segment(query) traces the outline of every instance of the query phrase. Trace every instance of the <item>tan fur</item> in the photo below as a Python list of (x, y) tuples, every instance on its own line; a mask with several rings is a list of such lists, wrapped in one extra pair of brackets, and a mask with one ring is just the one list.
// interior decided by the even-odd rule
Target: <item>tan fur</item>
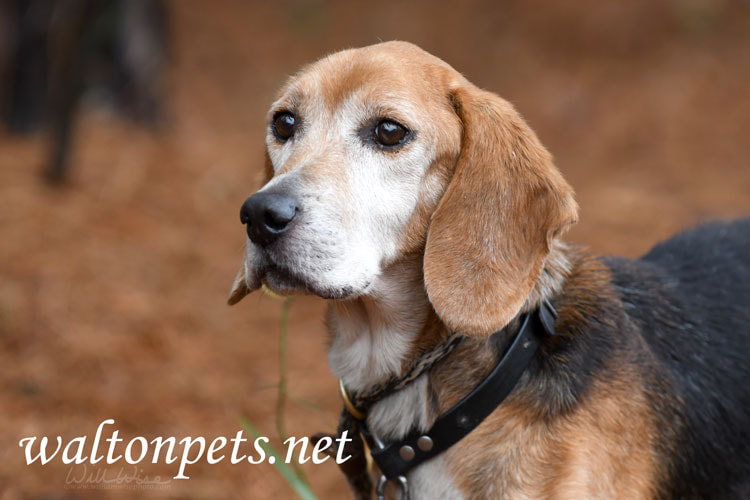
[(644, 395), (630, 385), (633, 379), (623, 379), (594, 389), (571, 415), (551, 421), (539, 420), (520, 399), (508, 400), (455, 448), (447, 451), (452, 475), (457, 480), (468, 498), (527, 498), (576, 500), (587, 498), (610, 498), (645, 499), (654, 497), (654, 460), (650, 447), (654, 433)]
[[(570, 414), (550, 419), (533, 403), (528, 394), (517, 391), (475, 430), (447, 453), (448, 468), (467, 498), (579, 499), (588, 498), (617, 498), (638, 499), (653, 498), (661, 472), (653, 451), (655, 432), (652, 416), (639, 375), (623, 360), (612, 360), (611, 379), (597, 382)], [(498, 360), (481, 340), (457, 350), (445, 367), (431, 374), (430, 383), (434, 398), (439, 404), (434, 410), (434, 417), (447, 410), (486, 376)], [(616, 302), (609, 285), (610, 276), (599, 261), (572, 253), (573, 268), (566, 284), (566, 296), (562, 304), (558, 324), (562, 328), (581, 321), (581, 314), (602, 297)]]
[(245, 264), (243, 262), (234, 280), (228, 301), (229, 306), (237, 303), (249, 293), (250, 291), (245, 278)]
[(459, 78), (448, 91), (463, 125), (463, 137), (459, 162), (452, 180), (432, 218), (425, 253), (425, 282), (430, 299), (441, 318), (452, 328), (468, 335), (488, 335), (501, 328), (519, 312), (541, 272), (551, 241), (577, 220), (577, 207), (573, 199), (572, 190), (552, 163), (550, 155), (510, 104), (493, 94), (481, 90)]

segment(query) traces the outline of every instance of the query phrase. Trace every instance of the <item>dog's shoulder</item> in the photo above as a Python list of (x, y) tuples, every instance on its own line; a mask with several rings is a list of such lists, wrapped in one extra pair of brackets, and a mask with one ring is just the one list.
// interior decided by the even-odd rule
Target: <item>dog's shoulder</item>
[(741, 486), (737, 483), (750, 474), (750, 368), (747, 357), (750, 352), (750, 218), (732, 222), (716, 222), (683, 232), (657, 245), (640, 259), (608, 258), (602, 259), (611, 272), (613, 286), (629, 322), (635, 326), (633, 333), (642, 338), (645, 349), (644, 357), (654, 361), (644, 368), (655, 418), (664, 422), (661, 428), (671, 428), (674, 432), (662, 438), (661, 448), (671, 455), (672, 494), (691, 496), (701, 491), (706, 494), (733, 497)]
[(639, 259), (608, 257), (603, 259), (612, 274), (612, 283), (628, 314), (645, 331), (663, 332), (675, 331), (680, 341), (689, 340), (703, 344), (711, 352), (724, 346), (735, 351), (740, 346), (750, 346), (750, 218), (730, 222), (715, 222), (682, 232), (655, 246)]

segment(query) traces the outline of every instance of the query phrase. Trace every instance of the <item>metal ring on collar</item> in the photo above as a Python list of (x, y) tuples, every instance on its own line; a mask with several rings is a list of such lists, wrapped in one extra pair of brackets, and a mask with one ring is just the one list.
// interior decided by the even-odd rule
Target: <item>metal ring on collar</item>
[(339, 386), (340, 394), (346, 409), (355, 419), (360, 420), (365, 420), (366, 414), (361, 411), (354, 406), (349, 397), (345, 387), (342, 380), (339, 378)]
[[(379, 479), (377, 484), (376, 491), (377, 500), (385, 500), (385, 492), (386, 486), (389, 481), (385, 475), (381, 475)], [(400, 486), (401, 492), (401, 500), (409, 500), (408, 482), (406, 476), (398, 476), (397, 481)]]

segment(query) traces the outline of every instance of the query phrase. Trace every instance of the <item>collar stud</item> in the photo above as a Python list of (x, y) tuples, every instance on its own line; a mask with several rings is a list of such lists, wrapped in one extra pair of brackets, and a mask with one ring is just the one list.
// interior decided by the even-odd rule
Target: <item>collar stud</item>
[(428, 436), (426, 435), (422, 435), (417, 441), (417, 445), (419, 449), (426, 452), (431, 450), (432, 449), (434, 444), (432, 439)]
[(400, 448), (399, 453), (400, 457), (407, 462), (413, 460), (415, 456), (415, 451), (412, 447), (408, 445), (405, 445)]

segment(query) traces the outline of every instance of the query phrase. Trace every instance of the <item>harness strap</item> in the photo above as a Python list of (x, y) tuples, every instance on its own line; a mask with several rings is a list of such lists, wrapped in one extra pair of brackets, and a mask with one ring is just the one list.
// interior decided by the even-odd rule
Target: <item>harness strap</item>
[[(423, 432), (416, 429), (400, 440), (384, 443), (367, 428), (365, 420), (367, 408), (384, 397), (402, 388), (423, 373), (448, 354), (463, 339), (455, 333), (428, 354), (429, 363), (415, 362), (405, 376), (392, 379), (370, 391), (363, 397), (349, 397), (344, 386), (340, 385), (344, 405), (337, 429), (339, 436), (346, 430), (352, 439), (346, 443), (344, 454), (353, 457), (339, 465), (346, 476), (356, 500), (371, 500), (373, 485), (368, 471), (366, 445), (370, 447), (370, 455), (381, 471), (382, 475), (378, 484), (378, 491), (383, 490), (387, 481), (399, 482), (403, 495), (407, 494), (406, 474), (416, 466), (438, 455), (459, 441), (473, 430), (503, 402), (512, 391), (535, 355), (544, 336), (554, 336), (557, 313), (547, 300), (537, 309), (520, 317), (521, 326), (509, 348), (489, 374), (473, 390), (450, 409), (438, 417), (430, 429)], [(493, 337), (507, 333), (504, 329), (494, 333)], [(314, 443), (326, 434), (319, 434), (313, 437)]]

